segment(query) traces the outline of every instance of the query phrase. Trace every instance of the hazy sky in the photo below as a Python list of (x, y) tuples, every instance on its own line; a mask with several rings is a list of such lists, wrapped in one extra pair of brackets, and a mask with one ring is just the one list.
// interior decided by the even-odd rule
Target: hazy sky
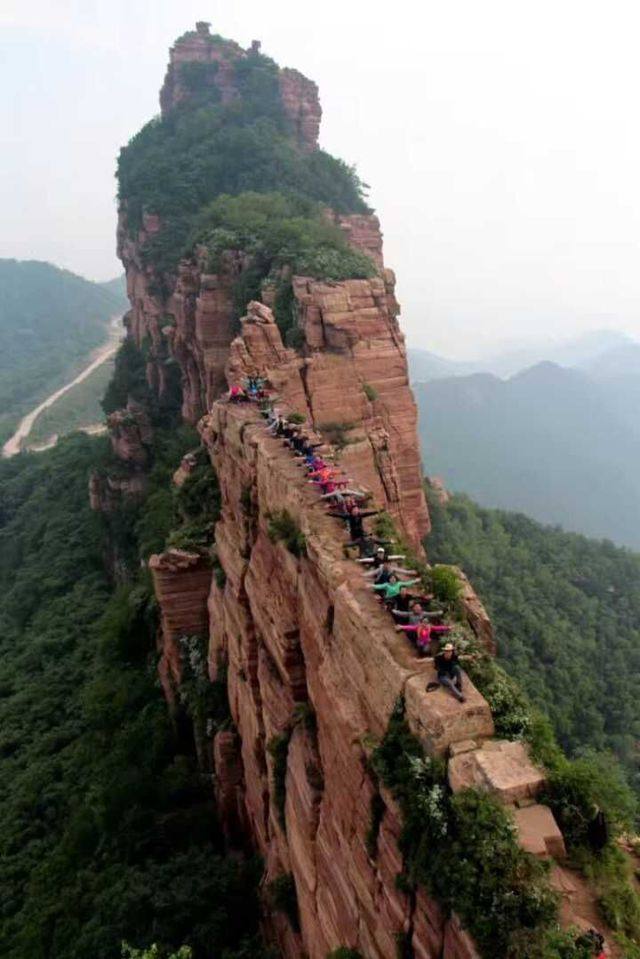
[(582, 330), (612, 326), (640, 337), (640, 136), (638, 120), (640, 5), (614, 0), (397, 0), (392, 4), (345, 0), (304, 3), (299, 0), (103, 0), (0, 0), (0, 256), (46, 259), (98, 280), (119, 273), (115, 252), (115, 159), (119, 148), (156, 111), (170, 43), (199, 19), (210, 20), (213, 30), (247, 45), (255, 37), (280, 64), (296, 67), (319, 83), (324, 111), (321, 144), (359, 168), (384, 226), (387, 262), (397, 270), (404, 325), (410, 344), (465, 358), (488, 350), (500, 341), (564, 337)]

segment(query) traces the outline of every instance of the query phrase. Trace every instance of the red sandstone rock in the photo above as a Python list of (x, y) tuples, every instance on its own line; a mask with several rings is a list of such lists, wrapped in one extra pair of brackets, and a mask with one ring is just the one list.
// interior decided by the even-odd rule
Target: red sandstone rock
[(207, 636), (208, 630), (207, 599), (211, 581), (211, 568), (209, 560), (201, 555), (175, 549), (171, 549), (165, 553), (151, 556), (148, 563), (153, 579), (155, 594), (161, 610), (161, 625), (158, 639), (161, 656), (159, 671), (165, 694), (170, 703), (174, 701), (176, 688), (181, 678), (181, 661), (179, 641), (182, 637)]
[(413, 546), (421, 551), (421, 541), (429, 527), (416, 434), (417, 412), (408, 384), (406, 354), (393, 309), (387, 303), (391, 279), (353, 280), (330, 284), (294, 277), (294, 292), (298, 303), (300, 327), (313, 354), (306, 359), (285, 348), (270, 310), (262, 304), (251, 303), (242, 326), (242, 337), (233, 341), (226, 373), (230, 384), (255, 371), (267, 377), (282, 402), (291, 410), (305, 414), (322, 436), (322, 427), (332, 424), (347, 424), (349, 443), (340, 456), (346, 472), (363, 487), (371, 491), (374, 501), (394, 515)]
[(546, 805), (534, 804), (523, 808), (515, 809), (513, 813), (519, 837), (520, 843), (525, 850), (537, 856), (545, 858), (550, 857), (560, 860), (566, 859), (566, 850), (562, 834), (550, 809)]
[(285, 112), (291, 122), (298, 143), (305, 152), (311, 152), (317, 149), (319, 132), (322, 113), (317, 85), (296, 70), (285, 68), (279, 71), (280, 94)]
[(107, 514), (115, 512), (122, 508), (123, 503), (130, 503), (141, 499), (145, 494), (147, 487), (147, 477), (145, 473), (134, 472), (127, 476), (119, 477), (93, 471), (89, 479), (89, 494), (90, 506), (92, 510)]
[(384, 266), (383, 255), (383, 241), (379, 219), (374, 214), (331, 214), (333, 220), (344, 233), (351, 246), (362, 251), (370, 257), (380, 271)]
[(434, 494), (436, 499), (440, 505), (445, 506), (450, 502), (451, 497), (445, 486), (442, 478), (435, 476), (428, 476), (427, 480), (429, 487)]
[[(488, 744), (494, 728), (488, 705), (469, 681), (464, 706), (442, 691), (426, 693), (433, 664), (416, 658), (406, 638), (397, 634), (365, 585), (360, 570), (343, 556), (346, 536), (328, 516), (281, 443), (267, 436), (254, 408), (216, 403), (226, 384), (256, 373), (267, 376), (284, 409), (301, 412), (320, 433), (329, 424), (343, 424), (349, 443), (340, 455), (345, 470), (391, 513), (417, 550), (428, 527), (416, 433), (416, 410), (408, 383), (406, 356), (392, 271), (384, 269), (379, 221), (372, 215), (331, 216), (355, 247), (370, 255), (380, 273), (371, 279), (329, 283), (302, 277), (292, 277), (302, 348), (286, 349), (273, 316), (274, 290), (266, 288), (263, 303), (249, 303), (241, 335), (232, 341), (233, 287), (250, 260), (243, 251), (227, 251), (216, 274), (210, 274), (203, 249), (181, 263), (176, 276), (157, 276), (144, 264), (143, 244), (164, 227), (158, 216), (147, 210), (137, 238), (130, 237), (124, 204), (118, 226), (118, 249), (126, 269), (131, 310), (126, 320), (130, 337), (148, 345), (147, 381), (160, 397), (167, 388), (166, 357), (177, 360), (182, 374), (184, 420), (197, 422), (221, 484), (222, 515), (216, 529), (216, 555), (226, 577), (219, 585), (203, 557), (174, 550), (152, 558), (149, 563), (161, 612), (161, 681), (170, 703), (181, 675), (180, 638), (208, 633), (210, 678), (217, 679), (226, 665), (229, 703), (236, 732), (217, 733), (212, 744), (216, 795), (228, 840), (237, 843), (247, 833), (266, 862), (265, 884), (283, 873), (293, 874), (300, 909), (301, 935), (295, 934), (282, 914), (267, 915), (266, 930), (286, 959), (322, 959), (340, 945), (352, 946), (371, 959), (390, 959), (396, 952), (396, 936), (409, 935), (416, 959), (479, 959), (475, 948), (455, 916), (448, 920), (422, 889), (412, 899), (399, 890), (401, 817), (391, 796), (382, 790), (383, 812), (374, 856), (366, 846), (375, 789), (368, 765), (372, 739), (383, 737), (398, 696), (405, 696), (408, 723), (429, 753), (450, 754), (451, 784), (487, 787), (507, 799), (535, 795), (540, 774), (514, 744)], [(235, 65), (249, 54), (237, 45), (214, 37), (202, 22), (174, 46), (161, 100), (163, 116), (190, 96), (182, 67), (187, 63), (215, 64), (209, 75), (225, 103), (236, 98)], [(280, 70), (280, 93), (303, 150), (315, 149), (320, 115), (316, 86), (294, 71)], [(306, 556), (295, 557), (269, 535), (269, 515), (286, 508), (306, 538)], [(467, 582), (463, 596), (468, 622), (489, 649), (493, 642), (487, 615)], [(276, 770), (269, 746), (287, 739), (284, 826), (276, 801)], [(142, 462), (139, 445), (126, 433), (117, 444), (130, 463)], [(91, 489), (96, 504), (106, 497), (97, 479)], [(517, 811), (529, 822), (533, 806)]]
[(227, 840), (232, 846), (239, 847), (247, 845), (247, 823), (244, 802), (244, 785), (242, 761), (237, 734), (231, 731), (219, 731), (214, 737), (213, 748), (214, 789), (219, 820)]
[(142, 469), (148, 464), (152, 439), (152, 431), (148, 415), (142, 407), (130, 399), (125, 410), (118, 410), (110, 414), (107, 419), (107, 423), (114, 455), (122, 462)]
[(463, 613), (470, 627), (486, 651), (496, 656), (497, 648), (494, 636), (493, 626), (486, 610), (465, 574), (458, 566), (451, 567), (456, 573), (461, 584), (460, 602)]
[(183, 457), (180, 465), (173, 475), (173, 484), (178, 488), (182, 486), (186, 480), (193, 472), (198, 464), (196, 453), (186, 453)]
[(536, 797), (545, 783), (545, 777), (541, 770), (531, 762), (526, 746), (522, 742), (494, 741), (487, 742), (479, 749), (453, 756), (450, 760), (448, 768), (449, 783), (454, 793), (469, 787), (483, 789), (493, 794), (504, 803), (512, 803), (521, 799)]
[[(216, 532), (217, 555), (227, 575), (224, 590), (212, 585), (209, 602), (211, 671), (215, 675), (220, 657), (227, 659), (230, 707), (239, 735), (246, 817), (258, 847), (268, 863), (268, 877), (291, 871), (296, 881), (304, 948), (312, 959), (322, 959), (339, 945), (351, 945), (373, 959), (385, 959), (395, 951), (395, 935), (412, 930), (417, 956), (435, 956), (444, 939), (444, 920), (437, 907), (423, 895), (415, 909), (395, 884), (403, 863), (398, 847), (402, 819), (387, 793), (375, 859), (369, 856), (366, 845), (373, 788), (367, 768), (366, 737), (383, 735), (397, 696), (405, 691), (409, 722), (430, 751), (443, 751), (458, 738), (490, 735), (493, 727), (487, 705), (471, 686), (469, 710), (425, 692), (432, 665), (416, 658), (405, 638), (396, 634), (352, 562), (344, 559), (339, 528), (325, 513), (281, 442), (268, 436), (254, 408), (218, 403), (199, 427), (219, 477), (223, 508)], [(251, 355), (274, 355), (298, 374), (301, 362), (280, 346), (269, 312), (257, 304), (243, 324), (244, 342), (234, 342), (229, 361), (241, 372)], [(307, 557), (299, 559), (268, 537), (268, 514), (287, 508), (307, 537)], [(284, 831), (275, 805), (273, 763), (267, 745), (289, 730)], [(283, 955), (298, 958), (300, 945), (279, 922), (269, 922), (269, 934), (276, 937)], [(315, 716), (315, 732), (308, 731), (300, 717), (301, 706), (308, 715), (309, 705)], [(444, 713), (456, 709), (458, 717), (445, 728)], [(252, 505), (247, 510), (247, 489)]]

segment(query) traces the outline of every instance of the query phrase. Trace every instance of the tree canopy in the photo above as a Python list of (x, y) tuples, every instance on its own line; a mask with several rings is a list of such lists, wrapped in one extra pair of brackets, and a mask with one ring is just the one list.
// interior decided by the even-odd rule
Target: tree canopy
[(637, 707), (640, 690), (640, 556), (606, 541), (598, 541), (538, 523), (521, 514), (480, 508), (464, 495), (457, 495), (443, 508), (431, 497), (433, 530), (425, 544), (432, 562), (455, 563), (464, 568), (487, 607), (496, 628), (500, 662), (551, 719), (560, 742), (573, 755), (586, 748), (612, 751), (621, 759), (636, 789), (640, 788), (639, 767), (640, 718)]

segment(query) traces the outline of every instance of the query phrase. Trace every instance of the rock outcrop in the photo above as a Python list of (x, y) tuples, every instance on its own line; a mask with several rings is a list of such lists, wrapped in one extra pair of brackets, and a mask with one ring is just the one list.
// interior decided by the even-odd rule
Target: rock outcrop
[(374, 501), (396, 518), (408, 539), (419, 552), (429, 525), (416, 438), (417, 412), (408, 383), (405, 344), (397, 322), (398, 307), (394, 295), (394, 276), (387, 270), (383, 278), (352, 280), (332, 284), (296, 277), (292, 283), (297, 306), (298, 325), (306, 355), (285, 348), (271, 311), (262, 304), (252, 303), (243, 325), (243, 337), (232, 344), (228, 368), (231, 382), (255, 370), (266, 376), (288, 408), (303, 414), (315, 428), (336, 436), (341, 446), (341, 461), (346, 472), (370, 491)]
[(160, 555), (151, 555), (148, 565), (153, 579), (155, 593), (161, 612), (161, 622), (158, 636), (160, 657), (158, 671), (166, 699), (172, 706), (182, 677), (182, 663), (180, 640), (189, 637), (206, 635), (208, 630), (208, 618), (207, 603), (211, 582), (211, 562), (200, 554), (176, 549), (172, 549)]
[[(172, 706), (179, 696), (186, 637), (206, 639), (210, 680), (226, 684), (232, 723), (215, 731), (203, 769), (214, 769), (213, 784), (223, 830), (230, 845), (256, 848), (265, 861), (265, 901), (274, 881), (294, 884), (300, 926), (273, 908), (267, 915), (267, 932), (285, 959), (323, 959), (340, 945), (356, 949), (368, 959), (391, 959), (402, 941), (417, 959), (479, 959), (477, 949), (455, 914), (447, 916), (422, 888), (410, 894), (400, 888), (402, 818), (393, 797), (374, 779), (369, 762), (372, 744), (384, 735), (396, 702), (403, 697), (408, 725), (429, 755), (448, 758), (451, 789), (472, 785), (497, 795), (510, 810), (523, 845), (536, 855), (562, 858), (565, 848), (550, 811), (537, 802), (544, 778), (521, 745), (496, 741), (490, 706), (468, 680), (463, 704), (436, 686), (432, 659), (421, 659), (375, 600), (359, 566), (345, 555), (346, 536), (313, 492), (293, 457), (267, 431), (255, 405), (223, 403), (221, 394), (248, 375), (265, 377), (284, 412), (297, 413), (334, 449), (343, 470), (386, 513), (420, 560), (429, 523), (416, 431), (417, 412), (409, 386), (404, 338), (399, 327), (394, 273), (384, 266), (380, 225), (375, 215), (326, 213), (353, 245), (374, 260), (376, 276), (333, 282), (290, 275), (292, 308), (286, 343), (274, 318), (275, 291), (266, 284), (237, 325), (237, 282), (251, 262), (246, 252), (235, 250), (216, 258), (215, 274), (204, 249), (181, 263), (175, 276), (158, 275), (144, 257), (145, 244), (164, 227), (159, 217), (148, 211), (132, 237), (124, 204), (120, 212), (118, 241), (132, 307), (127, 319), (128, 334), (146, 351), (148, 383), (160, 398), (168, 388), (167, 361), (180, 365), (184, 420), (196, 424), (219, 480), (222, 515), (215, 529), (216, 573), (201, 555), (172, 549), (149, 560), (161, 617), (158, 639), (162, 688)], [(213, 35), (202, 22), (175, 44), (160, 101), (165, 118), (191, 95), (197, 77), (199, 94), (227, 104), (238, 98), (242, 61), (260, 54), (255, 42), (249, 51)], [(316, 86), (293, 70), (278, 71), (280, 97), (301, 152), (316, 149), (320, 110)], [(490, 620), (464, 574), (460, 570), (462, 617), (487, 651), (496, 650)], [(142, 467), (144, 436), (116, 415), (114, 449), (129, 462)], [(184, 459), (174, 478), (179, 485), (189, 475), (194, 462)], [(288, 544), (283, 516), (296, 538)], [(372, 802), (379, 813), (372, 837)]]
[[(194, 30), (183, 35), (171, 49), (168, 69), (160, 95), (161, 114), (165, 118), (174, 108), (193, 96), (196, 88), (199, 98), (209, 88), (211, 102), (231, 103), (242, 96), (242, 61), (249, 57), (260, 57), (260, 42), (255, 40), (249, 49), (245, 51), (239, 44), (210, 33), (210, 24), (200, 21)], [(317, 148), (322, 111), (320, 105), (317, 85), (296, 70), (286, 68), (278, 70), (277, 77), (283, 110), (290, 123), (297, 142), (302, 150), (310, 152)]]
[[(231, 714), (238, 732), (242, 777), (232, 763), (232, 778), (238, 783), (252, 835), (266, 862), (266, 882), (288, 873), (294, 876), (301, 920), (301, 940), (276, 924), (271, 930), (285, 956), (296, 957), (306, 951), (312, 959), (322, 959), (339, 944), (357, 948), (372, 959), (393, 956), (396, 937), (409, 932), (419, 955), (436, 957), (445, 939), (458, 936), (433, 902), (416, 903), (395, 886), (403, 862), (397, 846), (402, 824), (394, 802), (387, 794), (375, 856), (367, 848), (371, 801), (377, 788), (367, 768), (370, 738), (382, 736), (397, 697), (405, 695), (409, 724), (431, 754), (445, 755), (458, 740), (482, 741), (493, 734), (491, 712), (480, 694), (469, 684), (467, 702), (461, 705), (442, 691), (427, 693), (426, 684), (434, 678), (432, 661), (417, 658), (408, 641), (394, 632), (388, 617), (367, 588), (360, 567), (344, 557), (344, 535), (327, 514), (282, 443), (268, 436), (254, 408), (217, 403), (199, 427), (219, 478), (223, 508), (216, 530), (217, 556), (227, 578), (223, 590), (213, 581), (209, 598), (211, 679), (217, 678), (220, 663), (226, 663)], [(270, 531), (270, 517), (286, 509), (305, 536), (306, 555), (297, 559)], [(284, 744), (284, 763), (274, 760), (274, 744)], [(229, 781), (219, 786), (229, 804)], [(446, 957), (464, 955), (450, 947)], [(273, 332), (267, 322), (261, 332)]]

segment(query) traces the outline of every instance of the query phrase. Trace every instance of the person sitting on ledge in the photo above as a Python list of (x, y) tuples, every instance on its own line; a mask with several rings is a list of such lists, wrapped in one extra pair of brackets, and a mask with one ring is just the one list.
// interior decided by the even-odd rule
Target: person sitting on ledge
[(266, 382), (262, 377), (256, 376), (247, 376), (244, 382), (244, 386), (250, 399), (261, 399), (264, 395), (264, 389)]
[(435, 657), (435, 665), (438, 683), (447, 689), (461, 702), (466, 702), (466, 697), (463, 692), (462, 670), (459, 664), (463, 661), (472, 659), (472, 655), (464, 656), (459, 656), (456, 652), (453, 644), (449, 641)]
[(417, 597), (414, 593), (409, 596), (409, 604), (403, 607), (396, 604), (392, 610), (392, 613), (396, 619), (401, 619), (410, 624), (414, 625), (424, 619), (438, 619), (444, 615), (443, 609), (425, 610), (423, 604), (428, 604), (433, 597), (431, 596), (423, 596)]
[(235, 384), (230, 387), (228, 395), (228, 401), (235, 403), (243, 402), (247, 402), (248, 398), (242, 387), (238, 384)]
[(381, 566), (384, 562), (404, 559), (403, 554), (387, 554), (385, 548), (381, 546), (377, 547), (373, 556), (361, 558), (357, 561), (363, 564), (370, 564), (376, 569)]
[(400, 625), (396, 625), (396, 631), (401, 632), (412, 633), (417, 647), (420, 654), (425, 656), (429, 653), (433, 634), (441, 634), (450, 632), (451, 627), (444, 625), (439, 626), (433, 625), (429, 622), (427, 617), (424, 615), (420, 622), (412, 624)]
[(416, 602), (415, 596), (410, 593), (406, 587), (402, 587), (399, 593), (395, 598), (391, 610), (392, 615), (396, 618), (401, 618), (409, 622), (419, 622), (422, 615), (422, 608), (418, 602)]
[(389, 582), (390, 578), (396, 573), (389, 561), (385, 560), (380, 567), (368, 571), (364, 574), (365, 578), (373, 578), (373, 582), (377, 585)]
[(400, 581), (397, 576), (393, 572), (387, 581), (380, 583), (371, 585), (370, 588), (379, 593), (382, 597), (384, 602), (388, 603), (396, 598), (399, 594), (402, 587), (409, 587), (420, 581), (416, 579)]
[(312, 443), (310, 437), (305, 436), (297, 454), (305, 458), (313, 459), (315, 450), (321, 448), (325, 445), (322, 442)]
[(348, 543), (347, 547), (357, 547), (360, 554), (360, 558), (372, 558), (375, 553), (376, 547), (380, 546), (387, 547), (392, 545), (391, 541), (378, 539), (367, 533), (357, 541)]
[(343, 519), (349, 527), (350, 539), (349, 545), (357, 545), (365, 536), (364, 526), (363, 522), (365, 518), (376, 515), (381, 511), (376, 510), (362, 511), (356, 504), (349, 512), (343, 511), (339, 512), (335, 511), (331, 511), (327, 514), (338, 518)]

